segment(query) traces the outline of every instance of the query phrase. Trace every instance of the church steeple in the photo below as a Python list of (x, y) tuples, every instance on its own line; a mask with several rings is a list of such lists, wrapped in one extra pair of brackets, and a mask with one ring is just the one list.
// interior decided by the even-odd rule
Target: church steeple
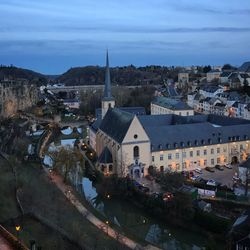
[(106, 63), (105, 76), (105, 80), (104, 95), (102, 99), (102, 118), (104, 117), (109, 108), (114, 108), (115, 104), (115, 101), (113, 97), (112, 98), (111, 89), (111, 80), (110, 76), (109, 61), (108, 51), (107, 50), (106, 57)]
[(108, 51), (107, 49), (106, 58), (106, 62), (105, 77), (105, 84), (104, 95), (103, 99), (109, 100), (107, 99), (113, 99), (111, 92), (111, 83), (110, 76), (109, 61)]

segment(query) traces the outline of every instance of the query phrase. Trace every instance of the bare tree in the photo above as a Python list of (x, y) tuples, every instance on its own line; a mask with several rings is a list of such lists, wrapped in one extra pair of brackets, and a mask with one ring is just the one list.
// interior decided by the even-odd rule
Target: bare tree
[(85, 162), (82, 155), (78, 149), (77, 148), (65, 147), (61, 147), (58, 151), (50, 152), (49, 155), (53, 160), (53, 166), (54, 170), (59, 172), (63, 174), (64, 180), (64, 182), (66, 182), (69, 176), (70, 172), (72, 172), (77, 171), (79, 166), (81, 166), (81, 170), (85, 168)]

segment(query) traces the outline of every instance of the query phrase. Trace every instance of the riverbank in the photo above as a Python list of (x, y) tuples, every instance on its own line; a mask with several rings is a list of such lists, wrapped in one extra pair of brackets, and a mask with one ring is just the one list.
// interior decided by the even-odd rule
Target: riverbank
[[(175, 197), (178, 201), (166, 203), (161, 200), (151, 196), (139, 190), (133, 185), (133, 181), (129, 180), (121, 180), (111, 177), (110, 180), (106, 178), (96, 183), (95, 184), (98, 194), (102, 196), (104, 200), (109, 198), (106, 197), (112, 197), (112, 199), (125, 200), (131, 205), (133, 205), (139, 209), (141, 209), (160, 222), (163, 222), (175, 228), (180, 228), (184, 231), (191, 231), (195, 234), (203, 235), (207, 240), (207, 247), (213, 246), (213, 249), (223, 249), (226, 244), (226, 234), (231, 222), (223, 219), (224, 218), (219, 218), (208, 213), (205, 213), (193, 208), (193, 201), (183, 193), (175, 193)], [(177, 212), (173, 213), (173, 209), (177, 210)]]
[[(17, 166), (19, 194), (20, 200), (25, 212), (24, 217), (19, 210), (15, 198), (14, 185), (15, 181), (12, 173), (6, 161), (1, 159), (0, 164), (0, 181), (1, 185), (0, 190), (0, 221), (11, 233), (16, 234), (15, 227), (16, 223), (20, 224), (21, 228), (19, 235), (20, 239), (28, 246), (30, 240), (36, 240), (37, 246), (41, 246), (44, 249), (51, 249), (52, 245), (56, 249), (64, 250), (73, 249), (104, 249), (104, 246), (109, 249), (117, 249), (117, 242), (109, 237), (91, 224), (89, 221), (82, 217), (80, 213), (72, 206), (57, 187), (54, 186), (41, 168), (39, 164), (23, 163), (20, 162)], [(37, 214), (41, 220), (35, 219), (27, 214)], [(62, 232), (66, 233), (63, 236)]]

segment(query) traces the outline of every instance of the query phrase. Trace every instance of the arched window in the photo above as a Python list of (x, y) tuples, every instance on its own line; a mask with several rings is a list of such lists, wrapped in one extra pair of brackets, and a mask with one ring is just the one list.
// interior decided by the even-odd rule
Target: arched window
[(133, 148), (134, 158), (138, 158), (139, 156), (139, 148), (140, 147), (136, 146)]

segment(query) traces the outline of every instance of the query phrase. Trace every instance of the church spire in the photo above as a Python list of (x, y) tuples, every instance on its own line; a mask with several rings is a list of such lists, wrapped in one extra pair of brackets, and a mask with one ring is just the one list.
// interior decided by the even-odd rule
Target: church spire
[(110, 76), (109, 61), (108, 51), (107, 49), (106, 59), (106, 63), (105, 78), (105, 82), (104, 97), (103, 99), (109, 100), (107, 99), (113, 99), (112, 95), (111, 94), (111, 83)]
[(113, 97), (112, 98), (111, 89), (111, 83), (110, 76), (109, 61), (108, 52), (107, 50), (106, 59), (106, 63), (105, 78), (105, 82), (104, 95), (102, 99), (102, 119), (103, 119), (109, 108), (114, 108), (115, 106), (115, 101)]

